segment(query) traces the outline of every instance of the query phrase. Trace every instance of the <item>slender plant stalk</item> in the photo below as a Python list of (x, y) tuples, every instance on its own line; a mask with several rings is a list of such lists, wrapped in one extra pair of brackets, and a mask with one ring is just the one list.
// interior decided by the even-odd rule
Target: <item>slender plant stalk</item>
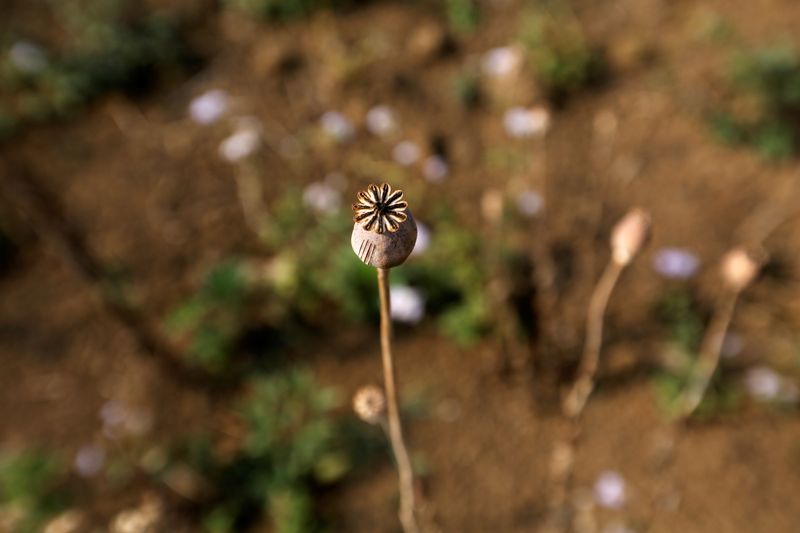
[(691, 373), (688, 384), (680, 400), (680, 419), (686, 419), (692, 415), (700, 404), (705, 394), (712, 377), (718, 365), (724, 338), (729, 327), (738, 297), (738, 291), (730, 291), (717, 304), (713, 317), (702, 343), (700, 353)]
[(380, 300), (380, 313), (381, 317), (380, 326), (381, 348), (387, 407), (389, 438), (398, 468), (400, 500), (399, 518), (405, 533), (418, 533), (419, 529), (415, 514), (414, 478), (410, 457), (403, 436), (397, 397), (394, 362), (391, 347), (392, 328), (390, 312), (391, 308), (389, 285), (389, 269), (377, 268)]
[(549, 501), (550, 513), (548, 527), (554, 531), (567, 531), (573, 518), (570, 513), (568, 500), (574, 473), (574, 458), (581, 432), (579, 420), (594, 385), (602, 342), (603, 320), (609, 299), (625, 265), (612, 259), (608, 264), (592, 294), (587, 313), (586, 338), (577, 378), (561, 406), (566, 419), (565, 436), (556, 445), (551, 456), (550, 471), (552, 488)]
[(594, 387), (594, 383), (599, 361), (599, 356), (602, 343), (603, 327), (603, 321), (609, 299), (624, 267), (621, 263), (611, 259), (593, 292), (588, 309), (586, 327), (586, 339), (577, 377), (564, 403), (565, 414), (569, 417), (577, 417), (582, 411)]

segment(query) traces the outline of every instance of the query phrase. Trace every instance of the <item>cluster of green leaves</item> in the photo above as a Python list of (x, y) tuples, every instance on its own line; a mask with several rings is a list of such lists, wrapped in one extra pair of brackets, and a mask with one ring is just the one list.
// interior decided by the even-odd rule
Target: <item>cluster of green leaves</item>
[[(680, 406), (678, 402), (689, 381), (701, 342), (704, 329), (704, 321), (695, 301), (688, 291), (681, 289), (673, 289), (665, 294), (658, 306), (658, 312), (669, 332), (671, 346), (665, 357), (665, 363), (654, 377), (654, 386), (658, 403), (668, 415), (676, 415)], [(731, 410), (738, 405), (740, 398), (739, 391), (724, 377), (724, 373), (717, 371), (714, 376), (701, 402), (693, 416), (700, 419), (710, 418), (721, 412)]]
[(10, 533), (35, 533), (41, 530), (44, 523), (54, 515), (65, 508), (68, 502), (68, 497), (64, 486), (66, 478), (66, 470), (56, 458), (43, 452), (30, 450), (21, 453), (0, 456), (0, 508), (17, 517), (12, 519), (13, 525)]
[(529, 61), (538, 82), (552, 100), (559, 102), (598, 80), (602, 70), (601, 58), (597, 50), (589, 43), (579, 22), (574, 16), (565, 13), (538, 11), (524, 16), (519, 37), (521, 43), (526, 47)]
[(477, 4), (475, 0), (443, 0), (443, 7), (449, 29), (458, 34), (468, 34), (473, 32), (479, 23), (480, 15)]
[[(342, 210), (327, 214), (315, 213), (304, 205), (299, 191), (292, 189), (283, 194), (272, 208), (266, 245), (274, 254), (267, 260), (258, 259), (226, 260), (211, 271), (197, 291), (176, 307), (166, 321), (167, 332), (184, 345), (190, 362), (215, 372), (227, 370), (249, 331), (270, 331), (270, 347), (263, 343), (254, 347), (255, 355), (265, 355), (268, 350), (294, 344), (309, 329), (329, 328), (342, 323), (376, 323), (378, 318), (378, 295), (375, 269), (364, 265), (355, 255), (350, 246), (351, 217)], [(423, 254), (410, 258), (403, 266), (393, 269), (391, 282), (413, 286), (425, 295), (427, 313), (438, 322), (442, 332), (462, 344), (473, 342), (488, 330), (491, 324), (485, 293), (485, 273), (480, 260), (482, 243), (475, 235), (460, 228), (448, 214), (439, 214), (430, 245)]]
[(717, 111), (711, 115), (711, 125), (718, 137), (727, 142), (750, 145), (760, 152), (765, 159), (774, 160), (785, 159), (796, 154), (800, 137), (800, 59), (794, 47), (787, 45), (780, 45), (739, 53), (733, 61), (730, 78), (732, 83), (733, 96), (725, 109)]
[[(152, 11), (136, 16), (133, 2), (126, 0), (86, 0), (77, 2), (47, 2), (39, 8), (50, 12), (45, 15), (58, 22), (67, 39), (59, 44), (59, 52), (41, 50), (46, 59), (41, 67), (30, 71), (20, 70), (5, 53), (0, 60), (0, 134), (10, 134), (16, 129), (27, 124), (71, 115), (102, 93), (117, 89), (135, 91), (152, 82), (154, 72), (162, 68), (180, 67), (189, 59), (180, 37), (177, 25), (170, 17)], [(10, 37), (25, 33), (21, 29), (0, 29), (0, 47), (5, 50), (14, 42)]]
[(236, 260), (229, 260), (220, 264), (207, 275), (199, 290), (176, 308), (167, 320), (167, 329), (175, 336), (186, 341), (186, 354), (190, 362), (213, 371), (221, 371), (232, 353), (245, 325), (246, 304), (251, 292), (251, 287), (246, 277), (242, 263)]
[(235, 455), (223, 460), (217, 459), (208, 440), (198, 440), (183, 453), (188, 463), (209, 479), (216, 493), (212, 500), (203, 504), (203, 528), (212, 533), (240, 531), (266, 511), (275, 533), (309, 533), (320, 530), (320, 522), (314, 511), (314, 493), (316, 488), (339, 482), (360, 462), (370, 455), (368, 442), (355, 428), (353, 419), (344, 420), (335, 416), (333, 410), (339, 404), (334, 390), (319, 386), (309, 373), (295, 369), (277, 372), (269, 376), (255, 379), (249, 388), (250, 393), (238, 411), (246, 428), (243, 443)]
[[(339, 310), (342, 319), (353, 322), (376, 321), (378, 312), (375, 270), (358, 261), (352, 251), (349, 237), (353, 226), (350, 216), (341, 212), (320, 216), (309, 212), (301, 203), (298, 195), (289, 193), (274, 209), (274, 235), (269, 245), (294, 266), (290, 270), (295, 273), (294, 283), (284, 283), (283, 296), (287, 306), (296, 306), (296, 313), (305, 313), (308, 321), (321, 314), (327, 320), (331, 319), (331, 307)], [(443, 212), (431, 214), (435, 224), (429, 248), (419, 256), (412, 256), (403, 266), (393, 269), (393, 283), (404, 283), (419, 289), (425, 295), (427, 312), (438, 320), (444, 332), (460, 342), (471, 342), (486, 330), (489, 321), (484, 298), (485, 276), (480, 264), (473, 259), (481, 254), (481, 243), (475, 235), (460, 228), (450, 215)], [(301, 242), (302, 253), (296, 253)]]

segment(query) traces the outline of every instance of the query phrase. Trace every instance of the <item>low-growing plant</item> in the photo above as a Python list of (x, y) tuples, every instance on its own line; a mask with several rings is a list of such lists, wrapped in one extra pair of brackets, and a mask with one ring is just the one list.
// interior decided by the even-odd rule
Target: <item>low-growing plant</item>
[(190, 363), (214, 371), (222, 371), (233, 354), (236, 342), (246, 325), (245, 318), (246, 303), (251, 290), (242, 262), (235, 260), (229, 260), (220, 264), (208, 274), (198, 292), (191, 296), (176, 309), (167, 320), (166, 325), (169, 332), (185, 345), (185, 354)]
[(738, 53), (733, 60), (730, 73), (731, 95), (721, 108), (711, 113), (710, 122), (712, 129), (719, 138), (726, 142), (752, 146), (765, 158), (771, 160), (785, 159), (796, 154), (800, 137), (800, 57), (793, 46), (779, 45)]
[(578, 20), (571, 14), (553, 11), (539, 11), (529, 14), (523, 18), (519, 39), (526, 48), (530, 64), (537, 81), (552, 100), (559, 102), (598, 80), (602, 71), (602, 64), (599, 52), (589, 42)]
[(0, 510), (12, 515), (10, 533), (35, 533), (40, 531), (46, 521), (67, 506), (69, 499), (65, 486), (67, 472), (62, 463), (54, 456), (42, 451), (31, 450), (20, 453), (0, 455)]
[(308, 533), (321, 530), (322, 521), (315, 512), (314, 500), (316, 488), (340, 482), (358, 463), (369, 459), (369, 439), (356, 430), (352, 420), (339, 417), (334, 412), (340, 401), (334, 389), (321, 387), (307, 371), (289, 368), (252, 380), (247, 388), (249, 392), (238, 409), (238, 417), (244, 428), (234, 453), (221, 457), (216, 453), (212, 441), (207, 438), (195, 439), (176, 455), (209, 481), (213, 492), (209, 498), (201, 502), (203, 528), (212, 533), (226, 533), (243, 530), (264, 514), (277, 533)]
[(480, 14), (477, 4), (475, 0), (442, 0), (444, 4), (444, 10), (449, 28), (455, 33), (464, 34), (472, 33), (476, 28), (480, 19)]
[[(18, 128), (34, 122), (70, 116), (103, 92), (119, 89), (135, 92), (152, 83), (153, 73), (184, 65), (191, 59), (183, 43), (176, 20), (158, 12), (145, 12), (136, 16), (131, 3), (118, 0), (92, 0), (85, 2), (46, 2), (39, 8), (50, 12), (46, 14), (58, 23), (66, 37), (58, 52), (25, 42), (21, 45), (27, 47), (40, 58), (37, 65), (26, 68), (15, 63), (7, 53), (0, 56), (0, 134), (9, 135)], [(1, 43), (10, 47), (10, 41)], [(12, 33), (21, 33), (17, 28)]]

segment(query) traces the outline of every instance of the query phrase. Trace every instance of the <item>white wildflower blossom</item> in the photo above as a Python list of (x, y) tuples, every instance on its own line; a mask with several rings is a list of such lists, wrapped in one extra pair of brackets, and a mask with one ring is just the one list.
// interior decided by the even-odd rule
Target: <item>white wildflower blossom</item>
[(230, 98), (226, 91), (219, 89), (215, 89), (206, 92), (191, 101), (189, 107), (189, 116), (197, 123), (205, 125), (213, 123), (220, 119), (228, 110)]
[(421, 292), (417, 289), (403, 285), (394, 285), (390, 287), (391, 311), (391, 315), (392, 319), (398, 322), (410, 324), (416, 324), (420, 322), (424, 316), (425, 312), (425, 299)]

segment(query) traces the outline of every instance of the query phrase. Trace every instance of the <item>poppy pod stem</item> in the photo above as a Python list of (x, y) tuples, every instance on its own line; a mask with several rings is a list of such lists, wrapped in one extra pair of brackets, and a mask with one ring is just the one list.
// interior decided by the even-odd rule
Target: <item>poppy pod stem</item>
[(396, 375), (391, 343), (392, 337), (391, 304), (389, 282), (389, 269), (403, 263), (413, 250), (417, 235), (417, 227), (400, 190), (393, 190), (387, 183), (379, 186), (372, 185), (357, 194), (357, 203), (353, 204), (354, 222), (351, 244), (353, 250), (362, 262), (376, 268), (380, 303), (380, 331), (381, 353), (386, 401), (387, 431), (398, 471), (400, 500), (399, 517), (404, 533), (419, 533), (416, 512), (413, 470), (409, 453), (404, 439), (397, 396)]
[(397, 398), (394, 361), (391, 346), (392, 331), (391, 316), (391, 305), (389, 287), (389, 269), (377, 268), (380, 303), (380, 332), (382, 361), (387, 402), (388, 434), (397, 465), (399, 478), (400, 502), (399, 517), (405, 533), (415, 533), (419, 531), (414, 513), (415, 503), (413, 470), (409, 454), (404, 440)]
[(621, 274), (639, 252), (648, 239), (650, 228), (650, 215), (642, 209), (633, 208), (613, 227), (610, 241), (611, 259), (592, 293), (588, 308), (586, 322), (586, 338), (577, 378), (561, 406), (567, 417), (577, 418), (582, 411), (594, 387), (602, 343), (604, 318), (608, 302)]
[(679, 417), (684, 420), (690, 417), (700, 405), (713, 376), (718, 366), (724, 338), (731, 322), (740, 293), (753, 282), (765, 258), (763, 252), (736, 247), (728, 252), (722, 259), (720, 275), (726, 288), (716, 305), (712, 319), (703, 339), (699, 355), (690, 375), (686, 388), (681, 396)]

